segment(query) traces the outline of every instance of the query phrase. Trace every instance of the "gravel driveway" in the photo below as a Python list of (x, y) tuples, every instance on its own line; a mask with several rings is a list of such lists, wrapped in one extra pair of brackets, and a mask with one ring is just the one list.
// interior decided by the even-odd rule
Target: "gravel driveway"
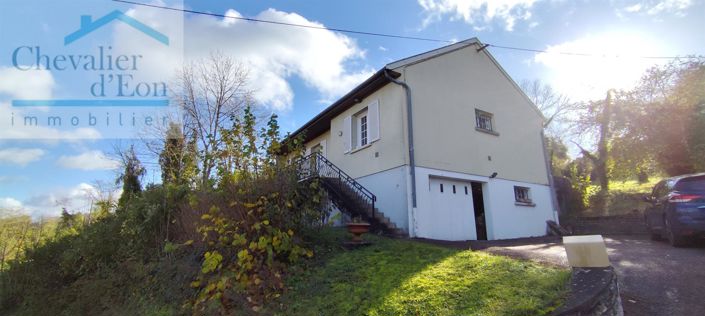
[[(685, 248), (674, 248), (663, 242), (650, 241), (647, 236), (605, 236), (610, 259), (620, 278), (622, 300), (626, 315), (705, 315), (705, 247), (702, 243)], [(542, 237), (501, 241), (476, 241), (470, 242), (471, 249), (533, 260), (559, 266), (567, 266), (567, 260), (560, 239), (555, 237)]]

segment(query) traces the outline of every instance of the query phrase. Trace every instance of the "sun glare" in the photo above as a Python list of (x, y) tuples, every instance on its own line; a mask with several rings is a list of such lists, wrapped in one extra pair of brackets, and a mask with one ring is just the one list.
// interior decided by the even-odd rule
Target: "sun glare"
[[(607, 89), (627, 89), (634, 86), (649, 67), (668, 61), (664, 59), (643, 58), (650, 56), (657, 56), (665, 54), (659, 43), (643, 34), (635, 32), (615, 32), (597, 35), (589, 35), (577, 40), (547, 47), (547, 52), (535, 55), (534, 61), (547, 67), (549, 75), (547, 81), (559, 91), (578, 101), (603, 98)], [(578, 52), (582, 55), (566, 54)]]

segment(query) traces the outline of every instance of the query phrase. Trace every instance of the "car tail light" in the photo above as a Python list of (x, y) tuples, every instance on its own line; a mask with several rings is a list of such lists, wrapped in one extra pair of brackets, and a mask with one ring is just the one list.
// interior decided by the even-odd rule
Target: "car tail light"
[(670, 202), (679, 203), (685, 203), (702, 198), (703, 197), (699, 195), (689, 194), (673, 194), (669, 199)]

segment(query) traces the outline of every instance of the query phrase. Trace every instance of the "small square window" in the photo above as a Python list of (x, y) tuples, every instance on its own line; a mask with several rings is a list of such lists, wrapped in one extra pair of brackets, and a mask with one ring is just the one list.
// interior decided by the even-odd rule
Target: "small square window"
[(529, 193), (530, 189), (526, 187), (514, 186), (515, 201), (517, 202), (524, 203), (532, 203), (532, 201)]
[(477, 109), (475, 110), (476, 118), (476, 127), (483, 130), (490, 131), (494, 131), (493, 126), (493, 114)]

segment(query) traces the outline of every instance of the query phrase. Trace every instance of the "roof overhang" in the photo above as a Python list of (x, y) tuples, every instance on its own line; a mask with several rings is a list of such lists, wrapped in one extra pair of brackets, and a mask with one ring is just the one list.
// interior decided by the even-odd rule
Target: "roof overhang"
[(288, 136), (287, 139), (292, 139), (302, 135), (304, 143), (309, 141), (329, 130), (331, 120), (354, 105), (361, 102), (365, 98), (389, 83), (390, 81), (385, 74), (385, 70), (392, 78), (397, 78), (402, 74), (389, 70), (386, 67), (381, 69), (341, 98), (313, 118)]

